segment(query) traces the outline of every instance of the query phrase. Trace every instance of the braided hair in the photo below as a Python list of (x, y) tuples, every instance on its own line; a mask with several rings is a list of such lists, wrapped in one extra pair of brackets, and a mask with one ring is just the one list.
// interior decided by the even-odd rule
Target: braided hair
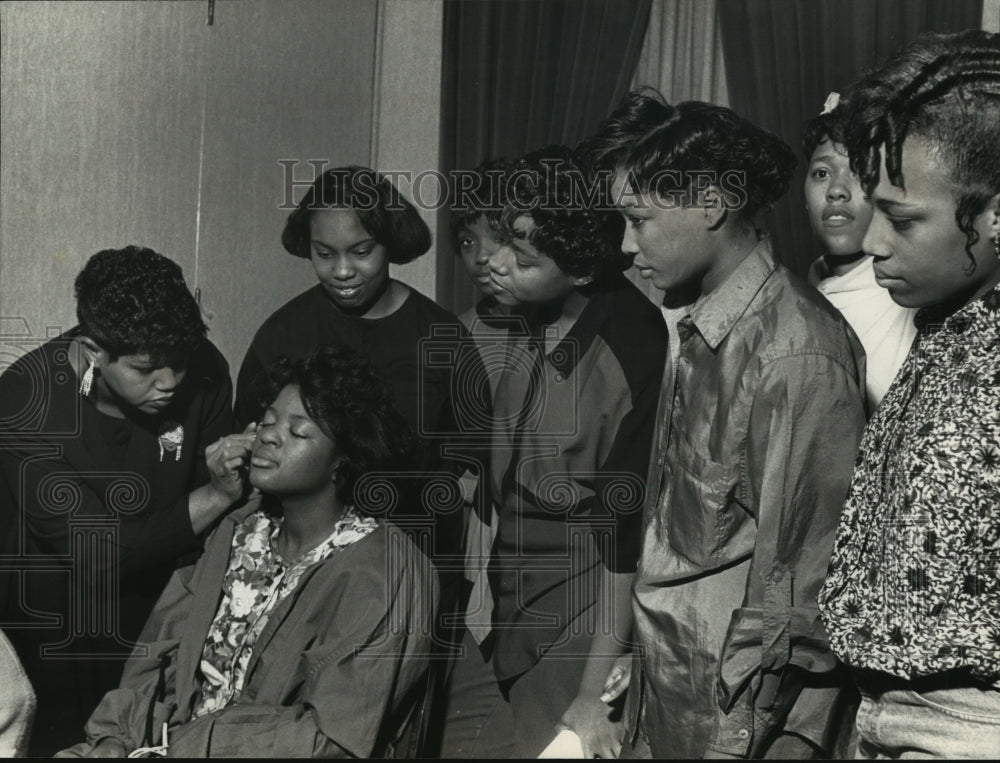
[(858, 175), (863, 189), (870, 195), (878, 184), (883, 149), (888, 179), (895, 187), (904, 188), (901, 167), (902, 146), (908, 136), (919, 137), (931, 146), (936, 159), (948, 170), (955, 190), (957, 227), (966, 235), (966, 253), (971, 262), (969, 273), (976, 267), (971, 250), (979, 238), (973, 222), (985, 209), (989, 199), (1000, 190), (1000, 34), (969, 30), (955, 34), (924, 34), (881, 67), (868, 73), (846, 96), (847, 126), (845, 140), (853, 169)]

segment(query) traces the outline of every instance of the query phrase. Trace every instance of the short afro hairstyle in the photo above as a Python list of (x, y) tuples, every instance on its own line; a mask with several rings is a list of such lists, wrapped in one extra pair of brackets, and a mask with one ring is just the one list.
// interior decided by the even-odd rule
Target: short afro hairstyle
[(1000, 34), (968, 29), (955, 34), (924, 34), (883, 65), (870, 72), (846, 94), (846, 144), (851, 163), (865, 192), (871, 194), (878, 184), (883, 150), (889, 182), (903, 189), (901, 166), (903, 144), (909, 135), (927, 141), (940, 165), (947, 169), (955, 189), (957, 227), (965, 234), (970, 273), (976, 264), (971, 249), (980, 238), (973, 224), (1000, 187)]
[(364, 505), (357, 505), (355, 489), (359, 480), (369, 472), (403, 472), (413, 468), (417, 455), (417, 440), (406, 420), (396, 407), (391, 389), (366, 358), (351, 349), (337, 345), (327, 345), (319, 348), (309, 356), (293, 362), (284, 357), (279, 358), (268, 371), (269, 405), (285, 386), (295, 385), (308, 415), (334, 443), (339, 462), (335, 469), (336, 494), (343, 505), (353, 504), (360, 514), (368, 513)]
[(620, 251), (621, 219), (605, 196), (606, 187), (590, 182), (571, 150), (561, 145), (554, 145), (527, 154), (512, 166), (508, 184), (508, 199), (502, 211), (491, 215), (503, 234), (513, 239), (526, 238), (513, 227), (519, 217), (528, 216), (536, 226), (527, 236), (529, 242), (542, 253), (551, 258), (562, 271), (574, 277), (591, 277), (597, 284), (630, 267), (631, 259)]
[[(630, 184), (639, 192), (651, 191), (664, 198), (681, 193), (688, 203), (702, 179), (722, 188), (723, 206), (750, 221), (758, 212), (769, 208), (786, 193), (797, 161), (793, 152), (779, 137), (755, 125), (728, 108), (698, 101), (688, 101), (666, 107), (664, 121), (635, 144), (621, 166), (628, 171)], [(639, 95), (639, 99), (649, 99), (649, 95)]]
[(113, 361), (123, 355), (148, 354), (155, 362), (176, 367), (185, 365), (189, 357), (205, 338), (207, 330), (196, 301), (186, 285), (181, 267), (171, 260), (149, 248), (128, 246), (122, 249), (103, 250), (91, 256), (75, 280), (76, 310), (80, 333), (94, 340)]
[(325, 171), (316, 179), (287, 219), (281, 238), (283, 246), (290, 254), (309, 259), (311, 243), (310, 221), (314, 212), (325, 209), (348, 208), (355, 211), (364, 229), (387, 250), (389, 262), (395, 264), (405, 264), (414, 260), (428, 251), (431, 245), (431, 232), (412, 204), (382, 175), (369, 168), (357, 166), (346, 166)]

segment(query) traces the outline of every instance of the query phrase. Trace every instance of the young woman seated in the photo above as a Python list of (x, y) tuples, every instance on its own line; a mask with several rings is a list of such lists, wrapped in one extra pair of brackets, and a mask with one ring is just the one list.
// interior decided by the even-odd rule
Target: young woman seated
[(426, 668), (437, 595), (436, 575), (429, 560), (402, 532), (375, 516), (364, 484), (382, 483), (377, 475), (407, 468), (413, 452), (413, 434), (391, 402), (390, 390), (365, 361), (351, 351), (326, 346), (304, 360), (278, 365), (272, 375), (279, 390), (264, 414), (249, 461), (248, 479), (255, 491), (248, 503), (227, 516), (209, 539), (199, 563), (176, 572), (156, 606), (117, 689), (107, 694), (86, 725), (87, 741), (61, 753), (65, 756), (125, 756), (141, 747), (166, 745), (169, 756), (216, 757), (368, 757), (386, 753), (400, 727)]

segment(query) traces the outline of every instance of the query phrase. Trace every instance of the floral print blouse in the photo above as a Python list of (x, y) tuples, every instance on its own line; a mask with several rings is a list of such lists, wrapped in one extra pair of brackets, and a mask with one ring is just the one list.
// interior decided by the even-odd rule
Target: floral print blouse
[(910, 678), (962, 668), (1000, 689), (1000, 286), (945, 319), (925, 309), (917, 317), (918, 339), (903, 367), (869, 424), (863, 439), (826, 582), (819, 600), (835, 652), (848, 664)]
[(352, 507), (337, 523), (331, 536), (290, 564), (280, 556), (275, 545), (283, 519), (261, 511), (249, 514), (235, 530), (228, 569), (223, 581), (222, 600), (205, 640), (200, 667), (204, 680), (192, 717), (196, 718), (223, 708), (239, 699), (254, 646), (270, 615), (282, 600), (295, 589), (303, 573), (311, 566), (328, 558), (347, 546), (365, 537), (378, 527), (377, 519), (360, 517)]

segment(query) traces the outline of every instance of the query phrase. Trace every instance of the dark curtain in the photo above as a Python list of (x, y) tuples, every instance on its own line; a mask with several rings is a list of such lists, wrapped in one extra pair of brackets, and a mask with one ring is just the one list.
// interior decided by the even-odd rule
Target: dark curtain
[(840, 92), (862, 74), (925, 31), (952, 32), (981, 26), (983, 0), (772, 0), (721, 0), (718, 7), (731, 108), (741, 115), (781, 136), (801, 159), (787, 196), (776, 205), (769, 226), (775, 241), (775, 251), (784, 263), (802, 275), (821, 251), (810, 230), (803, 199), (805, 162), (801, 154), (802, 124), (820, 112), (828, 92)]
[[(531, 150), (555, 143), (573, 145), (595, 129), (628, 90), (645, 34), (652, 0), (445, 0), (441, 144), (442, 170), (470, 169), (485, 159), (503, 156), (513, 160)], [(437, 235), (437, 291), (439, 303), (460, 314), (479, 298), (453, 251), (448, 215), (443, 213)]]

